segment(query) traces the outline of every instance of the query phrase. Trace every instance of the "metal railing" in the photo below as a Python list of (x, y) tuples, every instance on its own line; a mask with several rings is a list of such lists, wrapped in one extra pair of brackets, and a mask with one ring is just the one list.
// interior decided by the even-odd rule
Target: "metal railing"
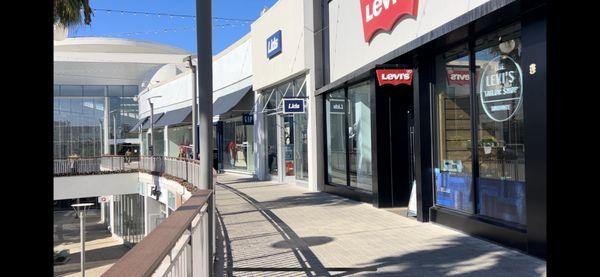
[(172, 176), (183, 179), (195, 185), (200, 183), (200, 169), (198, 160), (194, 160), (182, 158), (159, 156), (142, 156), (139, 163), (140, 169), (150, 171), (165, 173)]
[(67, 159), (54, 160), (54, 174), (81, 174), (98, 172), (100, 171), (101, 157), (91, 157), (93, 158)]
[(124, 165), (125, 163), (125, 157), (123, 156), (107, 155), (108, 156), (103, 156), (101, 157), (101, 161), (100, 170), (103, 171), (120, 171), (125, 169)]
[[(208, 276), (212, 269), (212, 250), (209, 246), (210, 233), (214, 229), (209, 227), (209, 205), (213, 205), (214, 198), (212, 190), (193, 190), (192, 196), (135, 246), (101, 276)], [(200, 167), (198, 161), (186, 159), (160, 156), (141, 156), (138, 169), (151, 172), (162, 173), (185, 180), (198, 188), (200, 181), (199, 177)]]
[(54, 175), (70, 175), (93, 174), (109, 171), (121, 171), (125, 170), (124, 156), (106, 155), (108, 156), (95, 157), (60, 159), (54, 160)]

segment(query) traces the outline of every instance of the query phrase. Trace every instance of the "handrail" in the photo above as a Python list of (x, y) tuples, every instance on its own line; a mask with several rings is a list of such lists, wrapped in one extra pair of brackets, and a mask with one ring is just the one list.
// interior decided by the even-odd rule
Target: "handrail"
[(208, 276), (212, 266), (212, 251), (209, 247), (209, 239), (213, 236), (208, 234), (213, 230), (210, 225), (209, 219), (212, 209), (206, 211), (214, 200), (213, 191), (198, 188), (201, 181), (199, 175), (200, 166), (197, 160), (160, 156), (140, 156), (138, 167), (139, 172), (148, 172), (170, 178), (175, 178), (191, 192), (192, 196), (135, 246), (120, 259), (106, 272), (101, 276)]
[[(213, 195), (211, 190), (198, 190), (181, 206), (171, 215), (167, 218), (140, 242), (129, 251), (101, 276), (151, 276), (159, 267), (163, 261), (173, 250), (185, 231), (193, 228), (194, 219), (199, 215), (202, 217), (205, 213), (202, 208), (206, 206)], [(203, 245), (205, 249), (208, 245)], [(198, 224), (198, 220), (194, 223)]]

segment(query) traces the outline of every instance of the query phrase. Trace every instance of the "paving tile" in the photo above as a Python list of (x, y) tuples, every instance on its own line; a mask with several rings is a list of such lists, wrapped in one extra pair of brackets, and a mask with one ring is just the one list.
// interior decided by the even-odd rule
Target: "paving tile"
[[(547, 264), (543, 260), (494, 244), (462, 234), (449, 228), (431, 223), (422, 223), (367, 204), (320, 192), (311, 192), (294, 185), (257, 181), (231, 174), (222, 174), (217, 177), (216, 198), (217, 207), (227, 232), (233, 268), (255, 267), (257, 271), (233, 271), (231, 276), (331, 276), (340, 273), (344, 276), (398, 275), (407, 276), (447, 276), (458, 275), (481, 276), (545, 276)], [(312, 267), (316, 272), (297, 272), (276, 271), (280, 268), (299, 268)], [(332, 267), (353, 267), (354, 271), (327, 271)]]

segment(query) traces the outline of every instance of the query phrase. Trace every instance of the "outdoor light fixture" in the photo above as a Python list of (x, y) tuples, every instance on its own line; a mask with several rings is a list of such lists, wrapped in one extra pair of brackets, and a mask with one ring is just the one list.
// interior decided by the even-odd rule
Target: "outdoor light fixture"
[(511, 52), (515, 49), (516, 43), (514, 40), (511, 40), (507, 41), (500, 43), (498, 47), (502, 53), (507, 54)]

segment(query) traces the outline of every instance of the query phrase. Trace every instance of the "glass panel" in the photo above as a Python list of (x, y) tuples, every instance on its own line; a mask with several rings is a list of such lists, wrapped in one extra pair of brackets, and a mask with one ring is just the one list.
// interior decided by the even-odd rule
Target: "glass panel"
[(56, 97), (54, 100), (54, 109), (53, 114), (54, 128), (53, 132), (54, 142), (54, 159), (66, 159), (70, 155), (78, 155), (81, 157), (96, 157), (102, 155), (102, 141), (104, 104), (102, 98), (62, 97)]
[(266, 118), (267, 143), (267, 156), (268, 170), (269, 174), (274, 175), (278, 175), (277, 148), (277, 115), (267, 115)]
[(60, 94), (60, 86), (58, 85), (54, 85), (53, 94), (55, 96), (59, 96)]
[(154, 140), (154, 155), (157, 156), (164, 156), (165, 154), (165, 148), (164, 131), (164, 127), (160, 127), (162, 128), (156, 128), (153, 130)]
[(348, 107), (347, 111), (348, 119), (348, 139), (350, 186), (357, 187), (365, 190), (372, 191), (372, 180), (371, 128), (370, 105), (370, 86), (368, 81), (360, 84), (353, 86), (348, 89)]
[(105, 95), (105, 86), (83, 86), (83, 95), (86, 96), (91, 96), (104, 97)]
[(76, 96), (80, 97), (83, 96), (83, 91), (82, 86), (66, 85), (62, 85), (60, 89), (60, 95), (63, 96)]
[(247, 150), (248, 144), (247, 137), (248, 139), (247, 128), (241, 123), (241, 118), (238, 118), (233, 121), (223, 122), (223, 135), (224, 147), (223, 151), (225, 160), (223, 167), (226, 169), (232, 169), (247, 170), (247, 166), (248, 154)]
[(436, 87), (435, 92), (436, 114), (436, 145), (435, 176), (436, 204), (442, 206), (471, 213), (473, 212), (472, 182), (472, 145), (470, 93), (470, 79), (469, 60), (467, 44), (436, 57)]
[(284, 121), (283, 131), (284, 139), (284, 152), (285, 176), (295, 176), (294, 169), (295, 169), (294, 162), (294, 131), (294, 115), (286, 115), (283, 117)]
[(244, 142), (245, 146), (245, 154), (247, 165), (247, 171), (250, 172), (254, 172), (255, 168), (254, 167), (254, 149), (253, 140), (254, 136), (253, 135), (253, 125), (246, 125), (243, 127), (247, 130), (245, 130), (246, 134), (246, 141)]
[(133, 97), (137, 95), (138, 93), (138, 86), (132, 85), (125, 85), (127, 86), (123, 86), (123, 97)]
[(108, 96), (111, 97), (122, 97), (123, 95), (123, 86), (116, 86), (112, 85), (114, 86), (108, 86)]
[(346, 136), (345, 132), (346, 126), (346, 105), (344, 90), (341, 89), (326, 95), (326, 130), (327, 152), (327, 183), (332, 184), (347, 185), (346, 164)]
[(479, 159), (478, 198), (478, 212), (483, 215), (523, 225), (526, 223), (525, 205), (524, 122), (522, 102), (523, 89), (522, 84), (522, 72), (520, 66), (521, 43), (519, 37), (520, 26), (516, 24), (491, 35), (481, 38), (477, 42), (476, 63), (478, 72), (476, 82), (478, 110), (478, 132), (477, 151)]
[(169, 151), (168, 155), (172, 157), (188, 157), (188, 151), (191, 155), (192, 131), (192, 126), (181, 126), (179, 127), (169, 127), (168, 134)]

